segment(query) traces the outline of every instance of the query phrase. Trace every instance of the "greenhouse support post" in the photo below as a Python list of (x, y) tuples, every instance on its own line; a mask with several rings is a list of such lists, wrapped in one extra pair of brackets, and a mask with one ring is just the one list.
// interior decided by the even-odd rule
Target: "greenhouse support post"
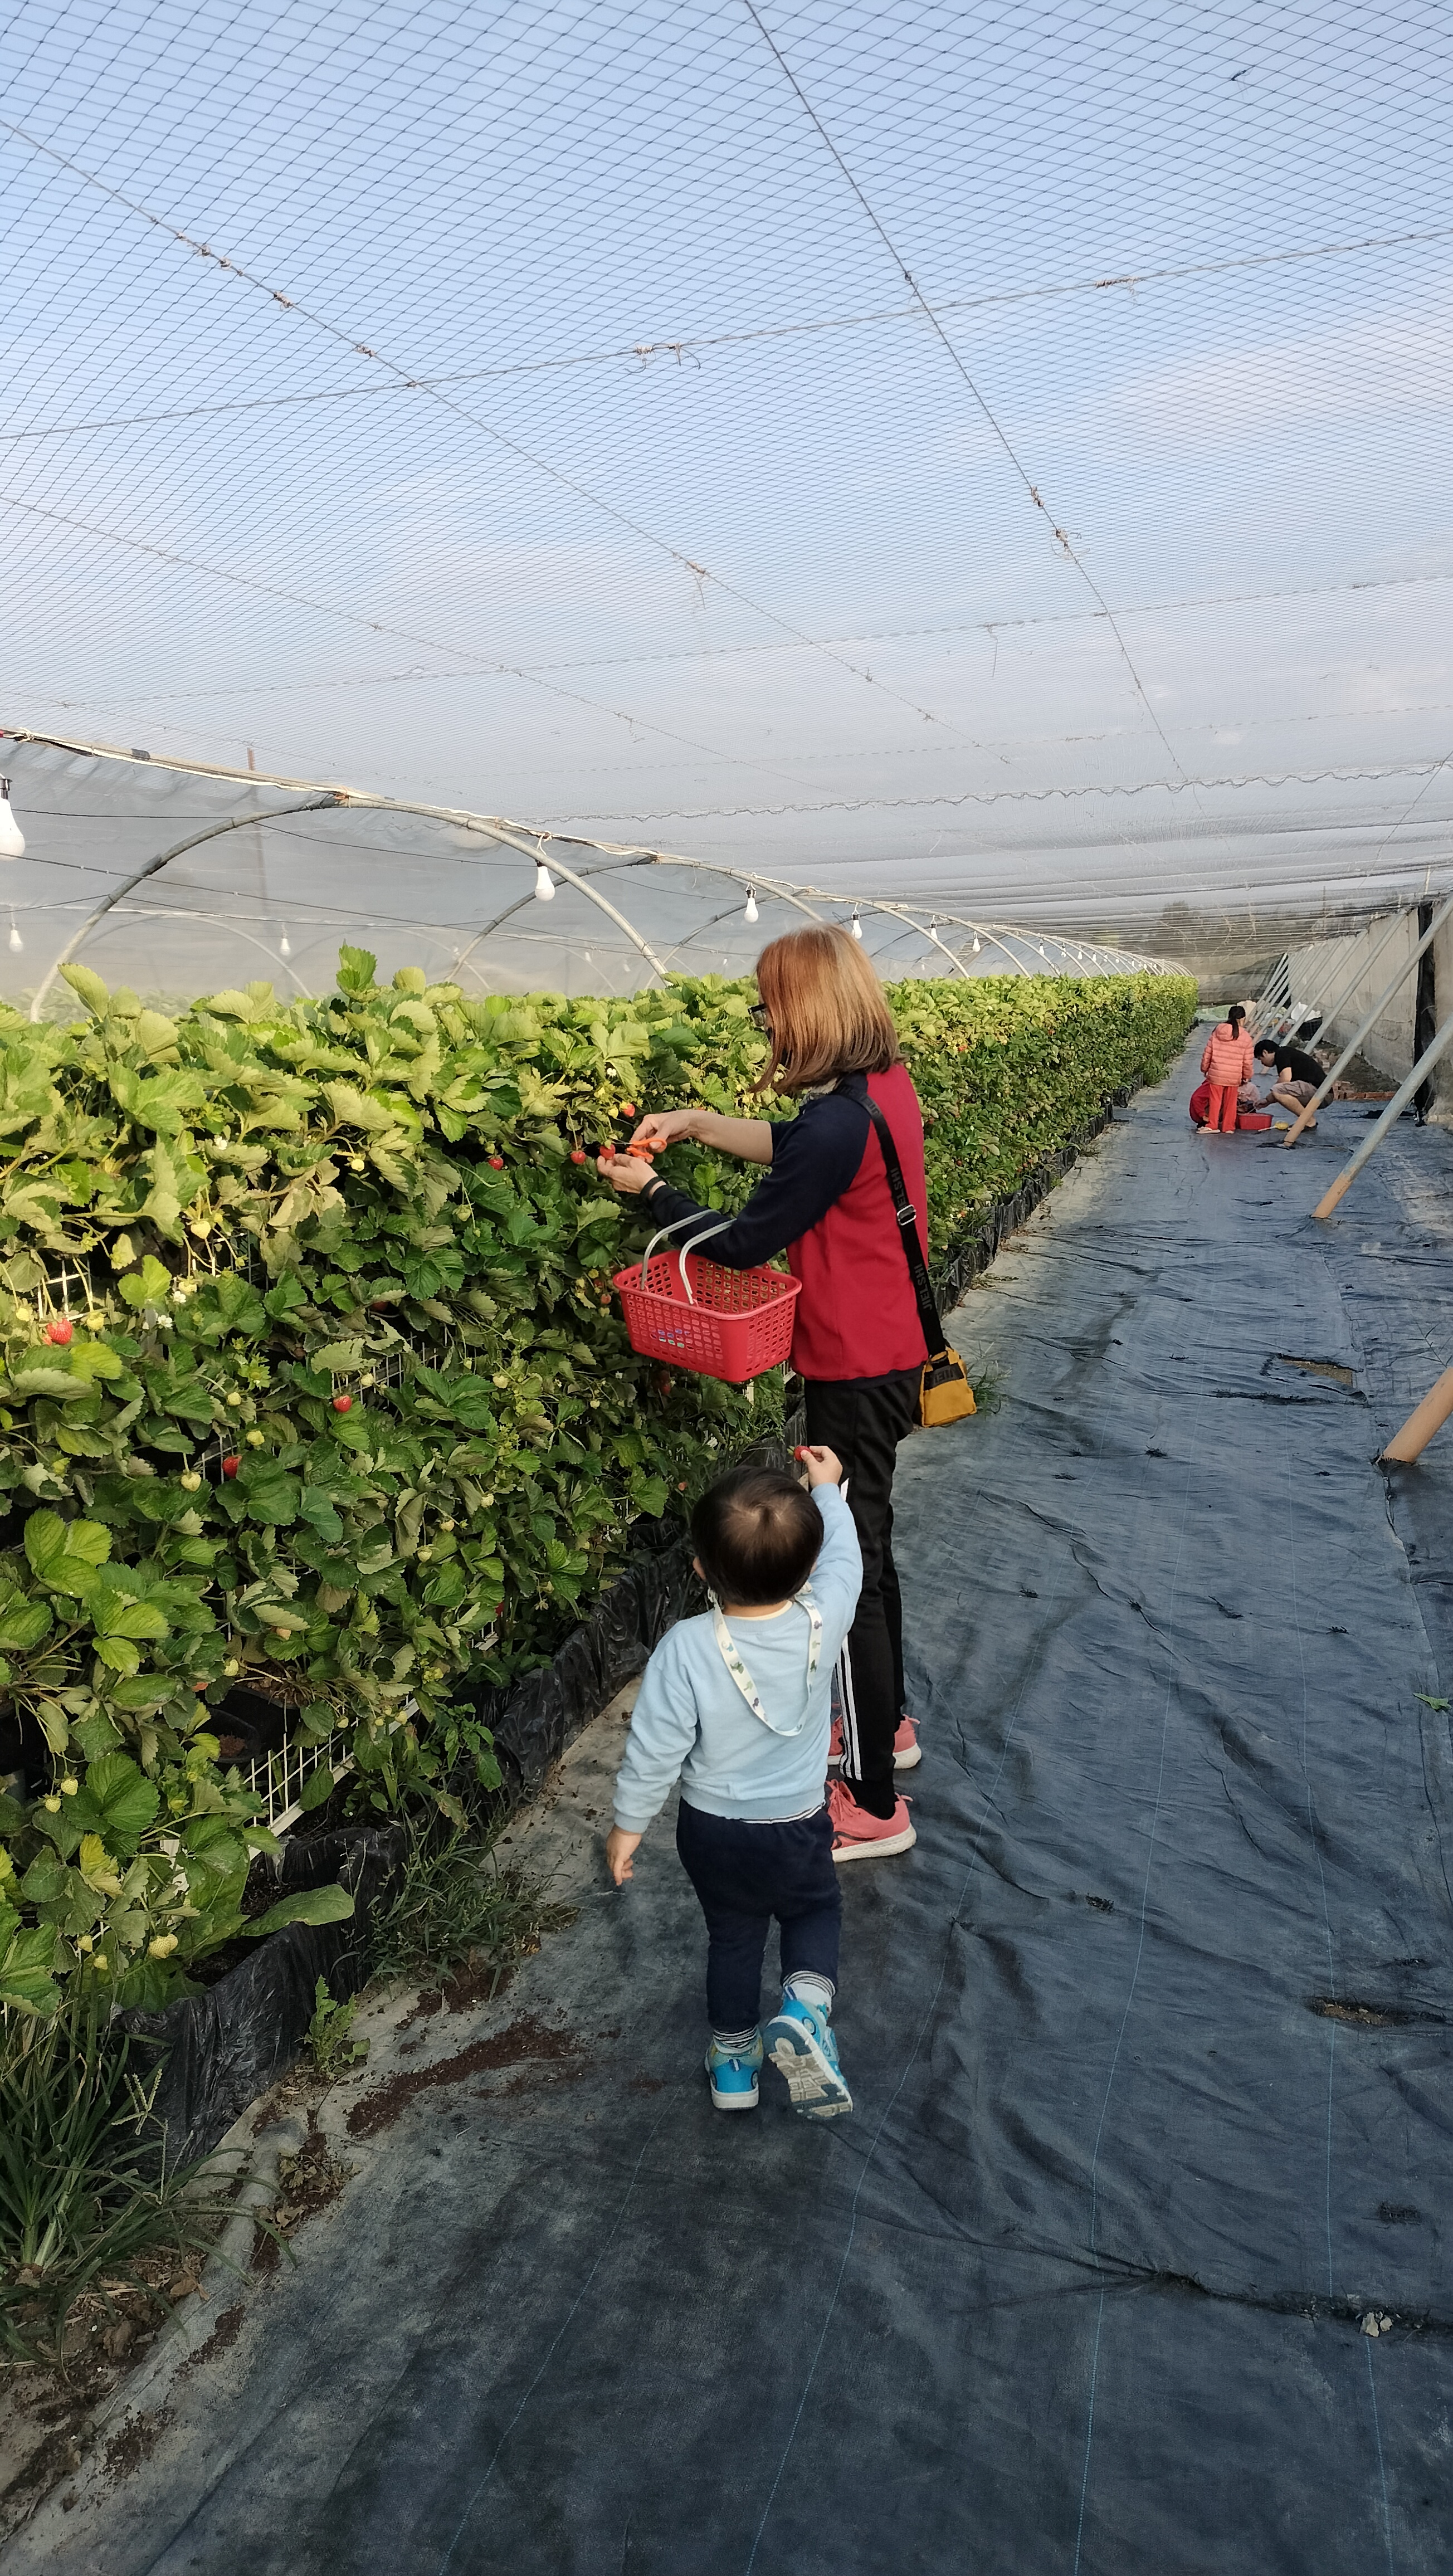
[(1453, 1367), (1443, 1373), (1381, 1454), (1383, 1462), (1409, 1464), (1415, 1462), (1433, 1436), (1453, 1412)]
[[(1284, 1148), (1293, 1145), (1316, 1113), (1393, 997), (1405, 982), (1453, 910), (1453, 895), (1439, 909), (1427, 930), (1381, 994), (1348, 1043), (1310, 1102), (1300, 1111), (1284, 1140)], [(1407, 914), (1398, 914), (1368, 962), (1370, 966)]]
[(1313, 1211), (1314, 1217), (1324, 1219), (1332, 1214), (1361, 1170), (1453, 1041), (1453, 1013), (1439, 1027), (1433, 1039), (1362, 1144), (1356, 1151)]

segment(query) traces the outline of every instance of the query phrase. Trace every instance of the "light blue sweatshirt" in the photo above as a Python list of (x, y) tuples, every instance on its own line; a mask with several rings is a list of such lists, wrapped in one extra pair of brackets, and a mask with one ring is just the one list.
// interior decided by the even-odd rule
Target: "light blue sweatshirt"
[(821, 1484), (812, 1494), (825, 1528), (809, 1587), (823, 1621), (818, 1666), (809, 1691), (807, 1673), (811, 1623), (795, 1601), (769, 1618), (727, 1619), (728, 1632), (771, 1719), (770, 1727), (755, 1715), (724, 1662), (709, 1613), (677, 1623), (651, 1655), (637, 1699), (615, 1792), (614, 1821), (623, 1831), (644, 1832), (679, 1777), (684, 1801), (707, 1814), (756, 1822), (787, 1820), (812, 1812), (822, 1804), (829, 1750), (831, 1673), (854, 1616), (863, 1576), (855, 1525), (837, 1486)]

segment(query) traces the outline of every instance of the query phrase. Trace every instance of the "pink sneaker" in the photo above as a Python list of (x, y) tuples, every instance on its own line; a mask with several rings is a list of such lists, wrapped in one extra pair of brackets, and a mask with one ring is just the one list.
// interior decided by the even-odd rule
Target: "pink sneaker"
[(858, 1806), (841, 1781), (830, 1785), (828, 1803), (833, 1832), (833, 1858), (838, 1864), (863, 1858), (894, 1856), (911, 1848), (916, 1841), (916, 1832), (908, 1816), (907, 1800), (899, 1796), (891, 1818), (879, 1819)]
[(921, 1761), (921, 1749), (918, 1742), (916, 1722), (905, 1713), (900, 1722), (894, 1738), (894, 1771), (905, 1771), (916, 1767)]

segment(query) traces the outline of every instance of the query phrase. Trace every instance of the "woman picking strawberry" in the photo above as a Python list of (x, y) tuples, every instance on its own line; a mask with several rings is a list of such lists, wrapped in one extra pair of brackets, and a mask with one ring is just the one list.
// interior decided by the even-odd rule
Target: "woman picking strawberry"
[[(772, 942), (758, 959), (759, 1019), (771, 1045), (757, 1089), (795, 1096), (797, 1115), (781, 1121), (730, 1118), (701, 1107), (643, 1117), (630, 1143), (659, 1150), (686, 1139), (770, 1169), (741, 1212), (710, 1244), (710, 1259), (733, 1269), (747, 1269), (783, 1251), (802, 1289), (796, 1302), (792, 1362), (805, 1381), (807, 1440), (836, 1451), (863, 1558), (863, 1594), (840, 1661), (842, 1717), (833, 1739), (842, 1767), (830, 1795), (837, 1861), (902, 1853), (917, 1839), (894, 1776), (920, 1760), (915, 1725), (904, 1710), (901, 1596), (892, 1554), (892, 1487), (897, 1445), (915, 1419), (928, 1349), (884, 1153), (885, 1133), (921, 1232), (926, 1209), (921, 1112), (877, 974), (859, 945), (841, 928), (814, 925)], [(630, 1150), (600, 1158), (602, 1173), (620, 1193), (641, 1196), (655, 1225), (681, 1233), (693, 1216), (712, 1217)]]

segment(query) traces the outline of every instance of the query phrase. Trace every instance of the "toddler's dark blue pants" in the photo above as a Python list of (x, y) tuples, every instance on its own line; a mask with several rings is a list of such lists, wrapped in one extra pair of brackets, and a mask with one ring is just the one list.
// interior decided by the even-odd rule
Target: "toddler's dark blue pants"
[(762, 1967), (771, 1920), (779, 1921), (782, 1977), (808, 1970), (837, 1984), (842, 1896), (832, 1852), (832, 1829), (827, 1809), (799, 1821), (766, 1824), (720, 1818), (690, 1807), (683, 1798), (678, 1811), (677, 1850), (702, 1905), (708, 1928), (707, 2011), (713, 2029), (732, 2032), (754, 2026), (759, 2019)]

